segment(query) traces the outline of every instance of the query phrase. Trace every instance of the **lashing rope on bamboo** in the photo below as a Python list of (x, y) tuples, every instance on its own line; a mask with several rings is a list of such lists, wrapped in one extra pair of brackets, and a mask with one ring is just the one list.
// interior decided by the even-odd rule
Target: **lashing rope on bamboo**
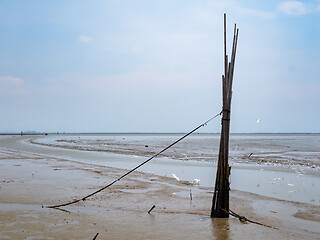
[(122, 179), (139, 168), (144, 165), (170, 148), (182, 140), (196, 131), (202, 127), (206, 126), (208, 123), (222, 114), (222, 111), (216, 114), (216, 115), (209, 119), (205, 122), (201, 124), (197, 127), (169, 145), (160, 151), (134, 168), (124, 174), (109, 184), (90, 194), (84, 197), (65, 203), (56, 205), (48, 206), (46, 207), (49, 208), (57, 208), (74, 204), (81, 201), (85, 201), (88, 198), (106, 189)]

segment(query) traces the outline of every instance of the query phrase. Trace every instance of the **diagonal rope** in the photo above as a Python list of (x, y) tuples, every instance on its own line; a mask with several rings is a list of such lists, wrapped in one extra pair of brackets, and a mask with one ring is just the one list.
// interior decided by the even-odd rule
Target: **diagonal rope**
[(228, 210), (230, 211), (228, 211), (224, 209), (222, 209), (223, 211), (236, 218), (238, 218), (240, 222), (248, 222), (252, 223), (266, 227), (275, 229), (280, 230), (278, 227), (276, 227), (268, 225), (255, 221), (249, 219), (244, 216), (242, 216), (236, 213), (230, 209)]
[(57, 208), (61, 207), (66, 206), (77, 203), (77, 202), (84, 201), (88, 198), (102, 191), (111, 186), (139, 168), (144, 165), (170, 148), (188, 136), (202, 127), (206, 126), (209, 122), (216, 118), (223, 113), (222, 112), (222, 111), (220, 112), (205, 122), (201, 124), (197, 127), (180, 138), (162, 150), (143, 162), (134, 168), (124, 174), (109, 184), (90, 194), (82, 198), (69, 202), (57, 205), (47, 206), (47, 208)]

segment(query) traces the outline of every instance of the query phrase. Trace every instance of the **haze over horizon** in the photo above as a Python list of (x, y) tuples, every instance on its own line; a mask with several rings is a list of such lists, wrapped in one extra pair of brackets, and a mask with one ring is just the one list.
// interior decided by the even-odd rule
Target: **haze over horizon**
[[(228, 41), (228, 55), (231, 51), (233, 24), (237, 23), (239, 35), (234, 77), (231, 124), (231, 132), (246, 133), (320, 133), (320, 121), (320, 60), (318, 56), (320, 52), (320, 0), (292, 1), (213, 0), (209, 1), (178, 0), (150, 1), (146, 0), (92, 1), (85, 0), (31, 1), (6, 0), (0, 2), (0, 109), (1, 113), (0, 132), (15, 132), (26, 131), (51, 132), (187, 132), (221, 111), (221, 76), (223, 72), (223, 13), (227, 13)], [(220, 120), (216, 119), (199, 132), (220, 132)]]

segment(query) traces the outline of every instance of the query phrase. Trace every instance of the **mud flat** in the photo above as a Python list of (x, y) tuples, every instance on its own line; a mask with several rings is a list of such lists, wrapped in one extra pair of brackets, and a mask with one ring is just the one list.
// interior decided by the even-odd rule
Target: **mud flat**
[[(320, 135), (280, 135), (232, 135), (231, 140), (230, 164), (232, 168), (230, 179), (232, 190), (239, 190), (277, 199), (309, 203), (320, 206), (320, 184), (319, 180), (320, 174), (320, 154), (318, 148), (320, 141)], [(80, 162), (88, 163), (123, 169), (132, 169), (171, 143), (180, 136), (172, 134), (159, 135), (155, 134), (129, 134), (125, 135), (100, 135), (90, 136), (86, 135), (68, 136), (60, 136), (54, 135), (50, 137), (30, 139), (28, 145), (20, 143), (20, 147), (29, 150), (31, 146), (37, 151), (51, 151), (52, 156), (58, 156)], [(162, 176), (177, 176), (181, 179), (192, 182), (197, 181), (201, 187), (212, 187), (215, 180), (216, 166), (219, 141), (219, 135), (193, 135), (142, 167), (138, 170), (147, 173), (152, 173)]]
[[(227, 219), (209, 219), (212, 196), (212, 188), (198, 186), (186, 181), (177, 181), (173, 178), (148, 173), (136, 172), (104, 191), (86, 200), (59, 210), (46, 208), (46, 206), (69, 201), (75, 198), (80, 198), (100, 188), (126, 172), (124, 169), (108, 167), (90, 163), (82, 163), (60, 155), (53, 151), (58, 146), (37, 148), (28, 148), (26, 143), (23, 147), (20, 141), (29, 142), (33, 138), (13, 136), (0, 137), (0, 239), (92, 239), (98, 233), (97, 239), (257, 239), (261, 238), (270, 239), (320, 239), (320, 216), (319, 205), (281, 200), (236, 190), (231, 191), (230, 208), (237, 213), (255, 221), (279, 228), (279, 230), (248, 223), (241, 223), (238, 219), (231, 217)], [(150, 214), (147, 213), (154, 204), (156, 206)], [(86, 151), (89, 155), (93, 151)]]

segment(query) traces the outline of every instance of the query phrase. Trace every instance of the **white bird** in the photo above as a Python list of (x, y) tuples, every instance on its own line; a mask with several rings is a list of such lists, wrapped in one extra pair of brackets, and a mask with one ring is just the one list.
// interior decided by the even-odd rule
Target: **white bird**
[(174, 174), (171, 175), (178, 181), (180, 181), (180, 179)]
[(257, 119), (256, 122), (257, 124), (261, 122), (261, 119)]
[(193, 180), (194, 184), (199, 184), (200, 180), (201, 179), (195, 179)]

